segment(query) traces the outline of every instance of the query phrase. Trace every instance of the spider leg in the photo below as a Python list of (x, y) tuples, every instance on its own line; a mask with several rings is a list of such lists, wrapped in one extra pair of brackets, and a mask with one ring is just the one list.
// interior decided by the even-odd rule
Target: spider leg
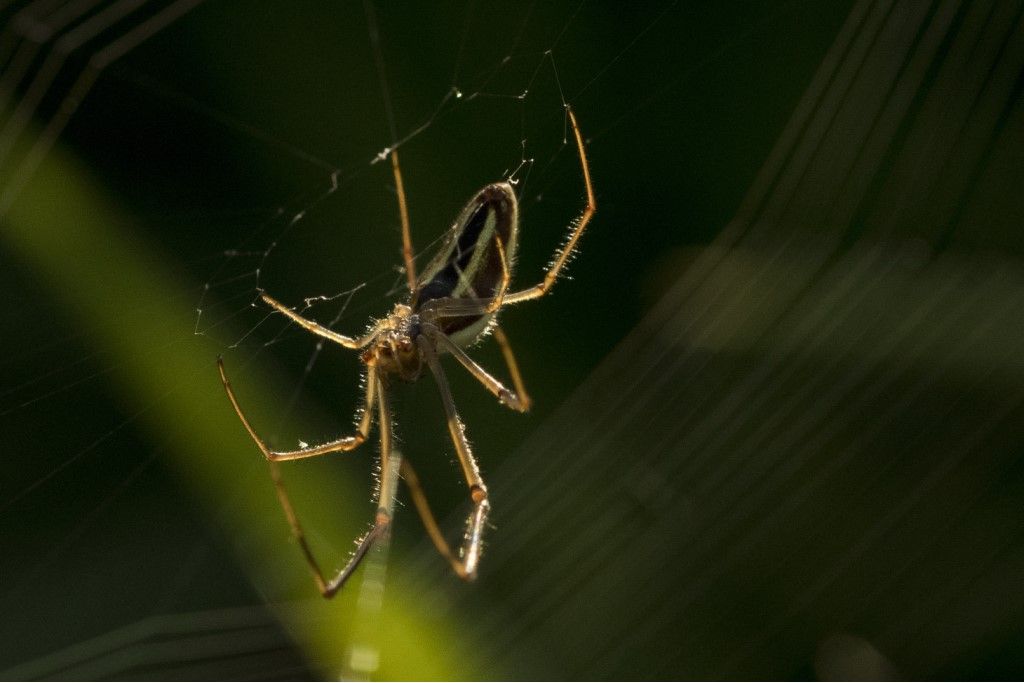
[(596, 211), (596, 205), (583, 138), (573, 110), (567, 106), (567, 110), (576, 142), (581, 163), (587, 198), (587, 204), (575, 223), (564, 245), (556, 252), (551, 266), (540, 283), (532, 287), (516, 292), (507, 294), (504, 298), (504, 303), (511, 304), (542, 297), (551, 289), (572, 253), (576, 245)]
[[(467, 297), (446, 297), (432, 300), (425, 303), (420, 310), (420, 314), (429, 321), (442, 318), (476, 316), (486, 315), (496, 310), (494, 305), (495, 299), (491, 299)], [(502, 296), (502, 304), (507, 303), (506, 299)]]
[(410, 223), (404, 187), (397, 150), (391, 150), (390, 155), (398, 200), (400, 217), (402, 227), (403, 257), (409, 290), (411, 294), (416, 291), (417, 279), (413, 255), (414, 251), (412, 244)]
[(368, 534), (361, 539), (354, 554), (346, 566), (331, 582), (327, 582), (306, 538), (283, 481), (277, 462), (321, 455), (332, 452), (352, 450), (364, 441), (369, 432), (375, 399), (379, 404), (383, 461), (387, 464), (387, 455), (390, 449), (391, 427), (390, 414), (387, 409), (383, 383), (378, 378), (376, 369), (372, 365), (368, 369), (365, 403), (356, 435), (344, 437), (322, 445), (293, 451), (274, 451), (269, 449), (266, 444), (256, 433), (242, 411), (227, 378), (222, 358), (218, 358), (218, 366), (221, 378), (231, 403), (246, 429), (267, 458), (273, 483), (281, 506), (293, 534), (314, 576), (314, 580), (323, 597), (330, 598), (337, 592), (362, 560), (374, 542), (386, 533), (390, 520), (396, 486), (392, 481), (395, 477), (394, 467), (385, 466), (381, 486), (381, 496), (375, 525)]
[[(450, 550), (446, 553), (441, 545), (437, 547), (450, 561), (461, 578), (471, 580), (475, 578), (481, 552), (483, 531), (490, 510), (487, 489), (480, 474), (478, 466), (465, 435), (463, 425), (458, 415), (446, 377), (430, 340), (421, 336), (417, 341), (434, 376), (441, 395), (447, 418), (448, 428), (467, 481), (474, 507), (467, 521), (467, 527), (459, 552), (459, 559), (455, 560)], [(431, 531), (432, 515), (424, 518), (422, 505), (416, 504), (431, 536), (435, 538), (435, 533)], [(435, 545), (440, 535), (435, 522), (432, 527), (436, 532)], [(420, 489), (423, 505), (426, 502)]]
[[(269, 465), (272, 479), (280, 503), (292, 532), (312, 573), (318, 589), (325, 598), (333, 597), (343, 582), (334, 585), (337, 579), (328, 584), (307, 540), (297, 515), (292, 505), (280, 473), (280, 469), (276, 462), (271, 461)], [(350, 565), (354, 568), (360, 562), (372, 545), (372, 530), (360, 542), (346, 568)]]
[(268, 460), (272, 462), (301, 459), (341, 451), (351, 451), (363, 443), (367, 437), (371, 426), (373, 405), (379, 382), (377, 371), (373, 366), (369, 366), (367, 373), (365, 401), (355, 435), (341, 437), (320, 445), (288, 451), (276, 451), (271, 449), (257, 433), (243, 412), (226, 375), (223, 359), (218, 357), (218, 367), (221, 379), (230, 401), (245, 428)]
[(419, 479), (408, 460), (403, 460), (401, 464), (401, 475), (410, 491), (414, 504), (428, 534), (439, 553), (450, 563), (457, 575), (464, 579), (472, 578), (467, 572), (466, 565), (452, 550), (450, 545), (444, 537), (433, 514)]
[(348, 562), (329, 583), (324, 583), (323, 576), (315, 562), (303, 543), (304, 551), (314, 570), (314, 577), (324, 597), (329, 599), (340, 590), (358, 567), (374, 544), (388, 536), (394, 511), (398, 477), (398, 466), (402, 462), (398, 454), (392, 452), (392, 422), (386, 394), (386, 389), (383, 382), (378, 382), (376, 388), (380, 427), (381, 457), (381, 477), (374, 525), (368, 533), (359, 540), (356, 550)]
[(319, 324), (300, 315), (264, 292), (260, 294), (264, 302), (282, 313), (307, 330), (349, 349), (362, 349), (371, 343), (376, 336), (378, 331), (376, 326), (360, 338), (354, 338), (339, 334)]
[(504, 244), (499, 235), (495, 233), (494, 238), (500, 260), (502, 271), (502, 278), (497, 292), (486, 308), (485, 313), (493, 313), (500, 309), (504, 302), (504, 299), (507, 292), (511, 277)]
[(532, 400), (528, 394), (517, 363), (509, 341), (507, 335), (503, 332), (502, 328), (496, 325), (493, 330), (494, 337), (499, 346), (515, 388), (515, 392), (523, 406), (523, 412), (527, 411), (532, 404)]
[[(521, 377), (517, 383), (517, 392), (512, 392), (477, 363), (461, 348), (436, 328), (428, 324), (424, 324), (423, 329), (430, 339), (449, 353), (457, 360), (489, 391), (503, 404), (519, 412), (525, 412), (530, 408), (530, 398), (518, 392), (521, 388)], [(518, 370), (511, 355), (511, 349), (505, 346), (503, 352), (507, 351), (506, 360), (511, 359), (510, 368), (513, 372), (514, 380), (518, 377)]]

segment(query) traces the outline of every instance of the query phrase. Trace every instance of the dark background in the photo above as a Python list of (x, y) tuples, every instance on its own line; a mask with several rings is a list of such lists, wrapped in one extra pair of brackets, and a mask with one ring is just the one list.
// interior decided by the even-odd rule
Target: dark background
[[(1019, 677), (1024, 636), (1020, 342), (1024, 310), (1021, 258), (1024, 26), (1020, 2), (749, 2), (471, 4), (367, 7), (360, 3), (204, 3), (156, 31), (179, 3), (146, 3), (74, 49), (68, 37), (118, 5), (102, 2), (55, 33), (71, 5), (17, 3), (3, 10), (0, 145), (0, 286), (7, 295), (0, 383), (2, 572), (0, 670), (6, 678), (297, 678), (363, 675), (351, 653), (375, 652), (381, 678), (682, 678)], [(568, 273), (550, 296), (502, 315), (536, 406), (526, 417), (504, 410), (450, 362), (452, 389), (492, 492), (494, 511), (479, 581), (463, 585), (435, 554), (411, 508), (399, 508), (382, 608), (358, 604), (359, 581), (332, 603), (319, 599), (276, 503), (265, 466), (226, 401), (213, 364), (219, 353), (261, 431), (283, 448), (347, 431), (360, 394), (356, 354), (325, 348), (255, 303), (259, 286), (291, 305), (323, 295), (306, 313), (352, 335), (402, 297), (399, 222), (389, 164), (370, 162), (398, 137), (419, 263), (475, 189), (516, 172), (523, 213), (517, 283), (537, 277), (582, 204), (583, 187), (562, 104), (572, 103), (587, 141), (599, 211)], [(312, 542), (327, 567), (339, 566), (370, 518), (375, 446), (360, 454), (286, 465), (284, 472)], [(426, 482), (450, 538), (460, 533), (466, 498), (431, 380), (394, 391), (398, 444)], [(96, 57), (140, 35), (147, 39), (98, 72)], [(491, 342), (472, 353), (500, 376), (504, 373)], [(370, 36), (378, 26), (382, 77)]]

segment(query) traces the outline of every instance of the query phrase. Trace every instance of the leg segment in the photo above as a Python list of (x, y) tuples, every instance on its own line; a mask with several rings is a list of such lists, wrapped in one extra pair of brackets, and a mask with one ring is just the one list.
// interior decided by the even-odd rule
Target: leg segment
[[(462, 349), (441, 332), (429, 324), (424, 324), (423, 329), (433, 342), (449, 353), (457, 360), (489, 391), (496, 396), (500, 403), (520, 412), (524, 412), (529, 409), (530, 401), (528, 397), (524, 398), (508, 389), (498, 380), (492, 376), (477, 363)], [(510, 360), (514, 378), (518, 378), (518, 371), (515, 365), (514, 357)], [(507, 350), (506, 361), (510, 358), (511, 350), (503, 346), (503, 352)], [(517, 384), (517, 390), (521, 388), (521, 377)]]
[(495, 326), (493, 332), (495, 339), (499, 346), (505, 361), (514, 386), (516, 394), (519, 398), (523, 412), (528, 411), (533, 403), (526, 389), (509, 341), (506, 335), (499, 326)]
[[(490, 299), (467, 297), (443, 298), (431, 300), (424, 304), (420, 311), (421, 316), (429, 321), (439, 319), (455, 317), (477, 316), (490, 314), (496, 310), (494, 306), (495, 299)], [(502, 304), (507, 303), (507, 299), (503, 295)]]
[(401, 475), (410, 491), (414, 504), (428, 534), (438, 551), (450, 564), (458, 576), (465, 580), (470, 580), (474, 577), (469, 573), (466, 562), (453, 552), (450, 545), (444, 537), (432, 512), (419, 479), (408, 460), (403, 460), (401, 464)]
[[(418, 343), (435, 377), (446, 413), (449, 431), (464, 472), (474, 507), (467, 521), (466, 531), (459, 553), (461, 560), (454, 566), (461, 577), (470, 580), (475, 578), (481, 551), (483, 531), (490, 508), (487, 491), (474, 458), (454, 403), (446, 377), (431, 343), (427, 338), (419, 337)], [(428, 522), (428, 533), (431, 528)]]
[(596, 210), (596, 202), (593, 191), (583, 138), (574, 113), (571, 108), (567, 107), (568, 114), (577, 146), (581, 164), (587, 197), (587, 204), (577, 220), (564, 246), (556, 252), (552, 265), (540, 283), (530, 288), (509, 294), (504, 297), (504, 301), (509, 304), (539, 298), (548, 292), (555, 282), (558, 276), (565, 265)]
[[(333, 580), (327, 582), (306, 538), (283, 481), (277, 461), (320, 454), (308, 452), (317, 449), (308, 449), (291, 453), (277, 453), (269, 450), (255, 434), (244, 417), (224, 376), (223, 363), (220, 367), (225, 386), (235, 408), (249, 432), (268, 458), (271, 476), (281, 506), (292, 532), (311, 570), (318, 589), (325, 598), (331, 598), (341, 588), (363, 559), (376, 541), (385, 536), (389, 528), (397, 485), (397, 469), (389, 461), (391, 438), (391, 423), (383, 383), (378, 380), (374, 368), (369, 368), (367, 402), (360, 424), (360, 434), (368, 433), (374, 398), (379, 406), (383, 470), (377, 513), (374, 526), (359, 542), (355, 552), (346, 565)], [(305, 453), (294, 457), (273, 457), (294, 455), (294, 453)]]
[(360, 540), (355, 552), (346, 565), (332, 581), (327, 582), (306, 538), (297, 515), (294, 510), (280, 474), (280, 468), (276, 462), (271, 461), (269, 465), (272, 479), (281, 505), (292, 532), (313, 575), (314, 581), (318, 589), (325, 598), (333, 597), (362, 561), (376, 540), (386, 533), (386, 529), (380, 530), (379, 518), (373, 529)]
[(493, 313), (500, 309), (503, 304), (511, 278), (509, 266), (503, 241), (496, 232), (494, 238), (495, 243), (498, 252), (502, 270), (502, 279), (497, 292), (487, 308), (486, 313)]
[(376, 369), (370, 365), (367, 372), (367, 387), (365, 402), (355, 435), (342, 437), (324, 444), (290, 451), (275, 451), (269, 448), (265, 441), (258, 435), (243, 412), (227, 377), (222, 358), (218, 358), (218, 367), (221, 379), (230, 401), (245, 428), (267, 459), (272, 462), (301, 459), (341, 451), (351, 451), (363, 443), (367, 437), (371, 428), (373, 404), (379, 383)]
[(417, 284), (417, 278), (413, 256), (414, 252), (411, 237), (411, 231), (403, 180), (400, 168), (397, 150), (391, 150), (390, 154), (399, 205), (400, 217), (402, 228), (403, 250), (403, 259), (410, 293), (415, 293)]
[(263, 301), (283, 314), (307, 330), (349, 349), (362, 349), (372, 342), (377, 334), (377, 328), (373, 329), (362, 337), (354, 338), (339, 334), (319, 324), (300, 315), (264, 292), (260, 294)]
[(341, 589), (357, 568), (375, 543), (387, 537), (390, 529), (397, 491), (398, 469), (392, 459), (392, 431), (391, 416), (387, 400), (386, 389), (381, 381), (376, 386), (380, 425), (381, 455), (381, 476), (377, 509), (373, 527), (359, 542), (355, 552), (348, 562), (329, 583), (324, 584), (323, 577), (311, 554), (307, 552), (307, 557), (314, 571), (314, 578), (324, 597), (331, 598)]

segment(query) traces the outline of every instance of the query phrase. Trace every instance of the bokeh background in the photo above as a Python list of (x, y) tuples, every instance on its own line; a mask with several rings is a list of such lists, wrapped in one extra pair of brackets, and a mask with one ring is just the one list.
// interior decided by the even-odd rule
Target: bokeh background
[[(0, 6), (0, 288), (6, 295), (0, 366), (0, 676), (7, 678), (492, 678), (496, 679), (847, 678), (1018, 678), (1024, 668), (1024, 462), (1021, 458), (1024, 308), (1024, 2), (865, 0), (842, 2), (489, 3), (405, 4), (42, 0)], [(449, 378), (493, 496), (494, 513), (479, 581), (464, 585), (435, 554), (410, 506), (400, 507), (391, 544), (367, 569), (385, 590), (360, 576), (331, 603), (318, 597), (279, 509), (265, 465), (229, 406), (215, 372), (219, 354), (259, 428), (282, 448), (348, 431), (360, 394), (356, 355), (326, 348), (255, 303), (259, 287), (343, 332), (356, 332), (402, 297), (397, 206), (388, 164), (372, 161), (397, 140), (421, 260), (476, 188), (511, 174), (519, 183), (523, 221), (518, 283), (537, 276), (583, 202), (579, 165), (567, 135), (564, 101), (573, 104), (586, 137), (600, 210), (566, 279), (547, 297), (503, 315), (536, 407), (526, 417), (504, 410), (455, 366)], [(312, 543), (325, 566), (340, 566), (371, 518), (376, 448), (282, 468)], [(460, 534), (467, 504), (434, 386), (427, 380), (394, 390), (399, 447), (418, 469), (451, 539)], [(472, 353), (500, 374), (500, 357), (488, 341)]]

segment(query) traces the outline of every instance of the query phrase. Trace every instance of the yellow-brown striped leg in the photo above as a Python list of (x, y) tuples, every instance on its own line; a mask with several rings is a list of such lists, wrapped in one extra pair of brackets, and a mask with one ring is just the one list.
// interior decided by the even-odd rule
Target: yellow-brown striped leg
[(465, 434), (462, 422), (458, 415), (445, 374), (439, 362), (431, 341), (421, 335), (418, 342), (437, 383), (445, 410), (450, 434), (466, 479), (474, 506), (473, 510), (467, 520), (466, 532), (459, 553), (459, 565), (455, 568), (461, 577), (470, 580), (475, 578), (482, 548), (482, 535), (490, 508), (487, 490)]
[(403, 259), (410, 293), (416, 292), (417, 278), (413, 256), (414, 252), (411, 236), (411, 230), (404, 187), (397, 150), (392, 150), (390, 154), (394, 179), (396, 186), (396, 193), (398, 198), (403, 242)]
[(317, 456), (333, 452), (351, 451), (363, 443), (368, 436), (372, 420), (372, 411), (378, 380), (376, 368), (368, 366), (365, 401), (355, 435), (343, 437), (323, 444), (290, 451), (273, 451), (256, 432), (243, 412), (226, 375), (223, 359), (218, 357), (218, 368), (223, 385), (230, 401), (245, 428), (267, 459), (272, 462), (293, 460)]
[(462, 349), (439, 330), (429, 323), (424, 323), (422, 329), (438, 346), (449, 353), (457, 360), (487, 389), (498, 399), (500, 403), (520, 412), (525, 412), (529, 407), (529, 397), (523, 400), (521, 396), (507, 388), (477, 363)]
[(551, 266), (541, 282), (533, 287), (505, 295), (505, 302), (510, 304), (538, 298), (547, 293), (554, 284), (573, 251), (576, 245), (597, 209), (583, 138), (574, 113), (567, 105), (567, 110), (576, 143), (581, 164), (587, 199), (586, 206), (576, 221), (563, 247), (557, 250)]
[(331, 598), (340, 590), (358, 567), (374, 544), (389, 534), (397, 490), (398, 472), (391, 458), (392, 450), (392, 429), (391, 416), (387, 400), (386, 389), (383, 382), (378, 382), (376, 387), (378, 408), (381, 449), (381, 478), (376, 513), (373, 528), (360, 539), (355, 552), (348, 562), (328, 584), (323, 585), (323, 579), (315, 562), (311, 562), (318, 584), (324, 597)]

